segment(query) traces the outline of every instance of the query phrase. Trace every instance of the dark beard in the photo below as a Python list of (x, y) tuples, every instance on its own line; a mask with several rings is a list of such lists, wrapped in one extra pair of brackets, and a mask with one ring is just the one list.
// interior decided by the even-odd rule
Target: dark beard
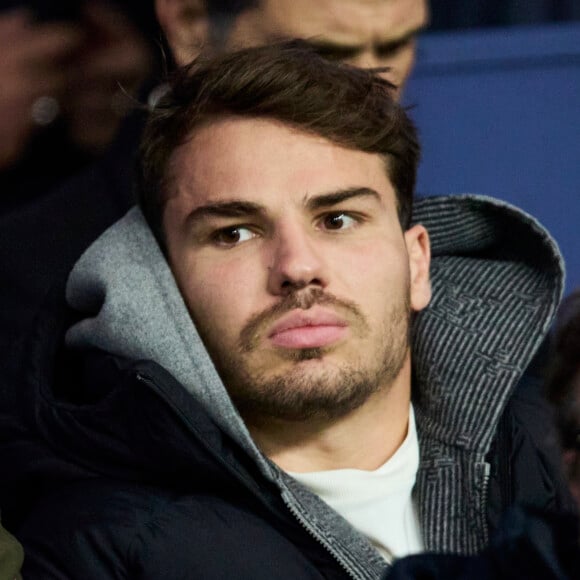
[(386, 375), (393, 373), (393, 378), (398, 374), (404, 361), (404, 356), (387, 370), (385, 365), (372, 374), (350, 367), (341, 371), (339, 377), (332, 373), (318, 377), (314, 380), (308, 376), (282, 375), (266, 378), (258, 377), (252, 382), (253, 388), (249, 389), (245, 383), (238, 381), (234, 389), (230, 389), (230, 396), (242, 416), (251, 423), (253, 418), (272, 418), (280, 420), (299, 422), (314, 419), (335, 420), (347, 415), (364, 404), (371, 396), (383, 387)]
[(304, 371), (299, 367), (300, 362), (322, 359), (331, 348), (311, 348), (282, 351), (279, 356), (297, 363), (293, 370), (277, 375), (251, 375), (244, 362), (244, 353), (251, 353), (260, 345), (261, 330), (282, 314), (296, 308), (308, 309), (315, 304), (324, 304), (334, 306), (342, 311), (347, 310), (357, 321), (360, 332), (368, 332), (369, 325), (356, 305), (336, 298), (318, 290), (299, 296), (291, 296), (273, 308), (254, 317), (246, 324), (240, 335), (239, 352), (230, 353), (214, 351), (212, 357), (234, 403), (243, 417), (251, 422), (253, 417), (262, 420), (269, 418), (298, 422), (317, 418), (331, 420), (345, 416), (362, 405), (374, 394), (389, 386), (398, 375), (404, 363), (409, 344), (410, 309), (408, 299), (394, 306), (386, 328), (377, 349), (376, 364), (367, 364), (365, 369), (360, 360), (347, 361), (342, 366), (330, 369), (321, 374)]

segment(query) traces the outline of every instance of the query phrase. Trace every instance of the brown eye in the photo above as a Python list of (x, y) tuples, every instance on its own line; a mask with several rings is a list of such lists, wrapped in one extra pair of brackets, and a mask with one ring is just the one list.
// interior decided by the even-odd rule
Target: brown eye
[(322, 224), (323, 228), (327, 230), (340, 230), (349, 228), (356, 224), (356, 220), (352, 217), (343, 213), (331, 213), (323, 217)]
[(212, 237), (216, 244), (222, 246), (234, 246), (254, 238), (254, 233), (249, 228), (236, 226), (238, 227), (234, 227), (224, 228), (215, 232)]

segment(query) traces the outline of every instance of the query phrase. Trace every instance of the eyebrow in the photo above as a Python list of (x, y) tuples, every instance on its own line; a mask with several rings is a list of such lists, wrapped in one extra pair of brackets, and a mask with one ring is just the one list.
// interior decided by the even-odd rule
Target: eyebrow
[(216, 202), (197, 207), (187, 217), (187, 222), (192, 225), (206, 218), (211, 217), (232, 218), (248, 216), (261, 216), (266, 213), (264, 207), (256, 203), (238, 200), (231, 200), (233, 201)]
[[(310, 38), (303, 41), (322, 57), (340, 60), (354, 57), (365, 49), (365, 45), (352, 45), (336, 43), (328, 40), (322, 39)], [(387, 55), (396, 51), (410, 42), (420, 33), (426, 28), (424, 24), (407, 32), (403, 36), (374, 45), (373, 50), (380, 55)]]
[(365, 49), (362, 45), (347, 45), (335, 43), (325, 40), (320, 40), (310, 39), (304, 41), (306, 45), (310, 47), (314, 51), (321, 57), (336, 60), (345, 60), (354, 57)]
[(384, 42), (376, 45), (375, 50), (378, 54), (389, 54), (396, 51), (400, 48), (406, 45), (413, 40), (424, 30), (425, 26), (420, 26), (408, 32), (399, 38)]
[[(192, 225), (206, 218), (216, 217), (219, 218), (233, 218), (254, 216), (257, 217), (262, 217), (266, 215), (267, 211), (265, 207), (257, 203), (238, 200), (211, 203), (198, 207), (189, 214), (186, 219), (188, 224)], [(335, 206), (349, 199), (364, 197), (369, 197), (379, 201), (382, 199), (378, 192), (373, 189), (365, 187), (354, 187), (318, 195), (311, 197), (305, 196), (304, 201), (305, 207), (310, 211), (314, 211)]]
[(366, 197), (370, 197), (380, 202), (381, 198), (378, 192), (373, 189), (365, 187), (354, 187), (324, 194), (318, 195), (305, 199), (305, 204), (308, 209), (312, 211), (330, 207), (337, 205), (345, 201), (355, 198)]

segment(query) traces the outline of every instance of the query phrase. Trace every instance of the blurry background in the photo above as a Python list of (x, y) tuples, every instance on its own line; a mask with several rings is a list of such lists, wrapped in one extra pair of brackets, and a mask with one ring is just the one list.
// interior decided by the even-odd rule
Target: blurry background
[(431, 0), (432, 11), (431, 30), (438, 30), (479, 27), (489, 27), (523, 25), (580, 20), (580, 2), (576, 0)]
[[(431, 25), (420, 35), (417, 66), (403, 97), (419, 127), (424, 148), (418, 186), (418, 194), (479, 193), (506, 199), (538, 217), (551, 231), (561, 247), (568, 266), (567, 292), (580, 285), (580, 145), (580, 0), (431, 0)], [(162, 79), (163, 57), (153, 0), (0, 0), (0, 217), (38, 200), (53, 188), (101, 157), (113, 141), (134, 97), (145, 102), (150, 90)], [(209, 0), (208, 9), (215, 11), (237, 4), (231, 0)], [(130, 174), (130, 161), (119, 163), (117, 172)], [(202, 0), (188, 0), (191, 10), (204, 4)], [(121, 146), (129, 152), (134, 142)], [(131, 189), (123, 182), (122, 191)]]
[(131, 99), (138, 97), (145, 83), (154, 76), (159, 63), (158, 34), (152, 0), (0, 0), (0, 215), (41, 197), (53, 187), (100, 156), (112, 142), (131, 104)]
[(552, 232), (564, 255), (568, 269), (567, 292), (580, 285), (580, 2), (576, 0), (547, 1), (537, 0), (514, 1), (484, 0), (432, 0), (432, 26), (420, 37), (417, 65), (405, 93), (405, 103), (414, 107), (411, 112), (419, 127), (424, 148), (417, 192), (421, 195), (452, 193), (478, 193), (498, 197), (521, 207), (538, 218)]

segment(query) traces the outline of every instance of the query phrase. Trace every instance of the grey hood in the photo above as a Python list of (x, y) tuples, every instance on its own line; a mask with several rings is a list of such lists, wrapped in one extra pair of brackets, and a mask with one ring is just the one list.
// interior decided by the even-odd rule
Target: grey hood
[(253, 442), (245, 425), (234, 407), (194, 325), (168, 265), (140, 210), (135, 207), (104, 233), (81, 257), (70, 274), (66, 291), (67, 303), (76, 310), (87, 314), (87, 318), (70, 328), (66, 337), (67, 346), (75, 348), (95, 348), (132, 359), (153, 360), (165, 368), (190, 392), (198, 399), (221, 427), (244, 446), (266, 470), (270, 471), (268, 464)]
[[(483, 460), (508, 397), (548, 330), (563, 289), (563, 264), (555, 242), (535, 220), (514, 207), (490, 198), (466, 195), (421, 199), (414, 204), (414, 221), (427, 226), (432, 242), (432, 303), (417, 318), (413, 330), (414, 394), (422, 457), (417, 483), (426, 548), (464, 553), (476, 552), (486, 543), (484, 513), (486, 467)], [(337, 516), (271, 464), (256, 447), (226, 391), (193, 324), (167, 263), (139, 209), (135, 208), (100, 237), (77, 262), (67, 282), (67, 302), (86, 316), (67, 332), (66, 343), (73, 348), (95, 348), (134, 359), (151, 359), (166, 368), (192, 395), (202, 402), (209, 414), (253, 456), (267, 477), (278, 482), (289, 508), (301, 519), (302, 514), (312, 532), (327, 540), (356, 578), (376, 578), (385, 567), (380, 557)], [(451, 521), (444, 515), (459, 505), (473, 506)], [(368, 565), (364, 572), (355, 565), (362, 553)], [(480, 490), (471, 499), (464, 496), (472, 489)]]

